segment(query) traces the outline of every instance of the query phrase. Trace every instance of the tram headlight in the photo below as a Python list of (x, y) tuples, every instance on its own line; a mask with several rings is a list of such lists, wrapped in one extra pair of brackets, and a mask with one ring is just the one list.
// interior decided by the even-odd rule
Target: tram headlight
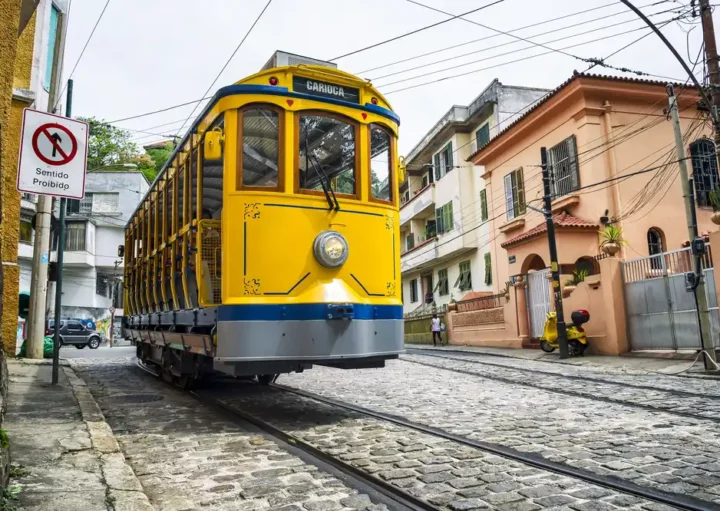
[(339, 233), (335, 231), (326, 231), (318, 235), (314, 243), (314, 253), (316, 258), (320, 264), (328, 268), (337, 268), (346, 262), (348, 255), (348, 245), (344, 237)]

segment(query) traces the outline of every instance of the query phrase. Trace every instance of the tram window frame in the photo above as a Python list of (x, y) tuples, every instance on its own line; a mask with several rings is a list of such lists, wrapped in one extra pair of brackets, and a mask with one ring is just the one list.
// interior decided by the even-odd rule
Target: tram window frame
[(300, 187), (300, 118), (304, 116), (321, 117), (333, 118), (354, 127), (354, 149), (355, 161), (354, 165), (355, 193), (351, 194), (341, 193), (335, 190), (333, 190), (338, 198), (360, 200), (362, 187), (364, 186), (361, 169), (361, 153), (359, 147), (361, 132), (361, 127), (360, 123), (351, 118), (338, 113), (324, 110), (312, 109), (294, 112), (294, 170), (294, 190), (295, 194), (322, 196), (326, 194), (321, 190), (313, 190)]
[[(186, 161), (181, 162), (178, 159), (178, 163), (176, 175), (176, 188), (175, 197), (177, 200), (174, 206), (176, 222), (176, 234), (179, 234), (186, 224), (186, 217), (185, 212), (187, 189), (187, 180), (185, 179)], [(182, 191), (181, 188), (181, 180), (182, 182)]]
[[(395, 205), (395, 196), (394, 189), (395, 179), (394, 170), (396, 137), (390, 128), (381, 123), (369, 123), (367, 126), (368, 167), (367, 180), (367, 185), (368, 201), (382, 204)], [(388, 159), (388, 176), (389, 200), (374, 197), (372, 186), (372, 128), (377, 128), (382, 130), (389, 136)]]
[[(238, 109), (237, 124), (236, 185), (236, 191), (269, 191), (280, 192), (284, 191), (285, 177), (285, 131), (287, 110), (273, 104), (267, 103), (253, 103), (245, 106)], [(278, 146), (277, 159), (278, 170), (277, 175), (277, 184), (274, 186), (265, 186), (243, 185), (243, 136), (244, 112), (250, 110), (257, 110), (264, 109), (275, 112), (278, 116), (278, 133), (277, 142)]]

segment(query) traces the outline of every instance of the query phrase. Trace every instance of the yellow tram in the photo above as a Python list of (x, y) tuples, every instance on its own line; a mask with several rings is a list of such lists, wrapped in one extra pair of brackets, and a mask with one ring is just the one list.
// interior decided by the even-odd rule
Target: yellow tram
[(396, 153), (399, 119), (383, 96), (368, 82), (336, 69), (333, 65), (277, 51), (262, 71), (217, 91), (170, 158), (126, 226), (125, 256), (125, 336), (136, 344), (139, 360), (159, 366), (164, 377), (184, 385), (214, 370), (237, 376), (257, 375), (261, 382), (269, 382), (275, 374), (305, 370), (314, 364), (344, 368), (382, 367), (387, 359), (396, 358), (404, 347), (401, 303), (398, 182), (404, 179), (404, 169)]

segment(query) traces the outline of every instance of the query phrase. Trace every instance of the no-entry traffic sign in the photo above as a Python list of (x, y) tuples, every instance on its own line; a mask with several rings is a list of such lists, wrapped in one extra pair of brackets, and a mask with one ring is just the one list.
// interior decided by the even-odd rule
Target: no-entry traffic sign
[(26, 108), (24, 112), (17, 180), (17, 189), (22, 192), (79, 199), (84, 196), (84, 191), (89, 127), (86, 123)]

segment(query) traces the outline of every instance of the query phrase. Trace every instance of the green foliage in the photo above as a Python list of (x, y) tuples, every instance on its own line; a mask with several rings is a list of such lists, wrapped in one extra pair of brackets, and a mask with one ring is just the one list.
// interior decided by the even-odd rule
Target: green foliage
[(565, 286), (576, 286), (585, 280), (589, 273), (587, 269), (583, 269), (579, 270), (573, 270), (573, 277), (565, 281)]
[(0, 429), (0, 445), (3, 449), (7, 449), (9, 446), (9, 438), (6, 430), (3, 428), (4, 429)]
[(25, 477), (30, 475), (30, 471), (24, 468), (24, 466), (17, 464), (12, 464), (10, 468), (9, 475), (11, 478), (15, 478), (17, 479)]
[(131, 136), (130, 132), (106, 123), (93, 117), (87, 118), (81, 117), (77, 119), (89, 123), (88, 157), (87, 166), (89, 170), (116, 164), (135, 163), (135, 159), (140, 155), (136, 144), (130, 140)]
[(0, 511), (15, 511), (16, 508), (13, 502), (18, 500), (18, 496), (22, 489), (21, 487), (17, 486), (11, 486), (13, 487), (8, 487), (3, 491), (2, 498), (0, 501)]
[(603, 230), (598, 231), (601, 239), (600, 246), (601, 247), (605, 245), (613, 243), (622, 246), (628, 245), (626, 241), (623, 237), (623, 230), (609, 223)]
[(172, 153), (174, 148), (172, 143), (168, 142), (165, 147), (148, 150), (146, 153), (142, 152), (136, 143), (132, 142), (130, 132), (104, 122), (93, 117), (87, 118), (81, 117), (77, 119), (87, 122), (89, 126), (88, 155), (87, 169), (92, 170), (107, 167), (103, 170), (113, 170), (112, 165), (132, 164), (136, 165), (138, 170), (142, 172), (151, 183)]
[(720, 188), (718, 188), (714, 190), (709, 192), (709, 200), (713, 209), (714, 212), (720, 211)]

